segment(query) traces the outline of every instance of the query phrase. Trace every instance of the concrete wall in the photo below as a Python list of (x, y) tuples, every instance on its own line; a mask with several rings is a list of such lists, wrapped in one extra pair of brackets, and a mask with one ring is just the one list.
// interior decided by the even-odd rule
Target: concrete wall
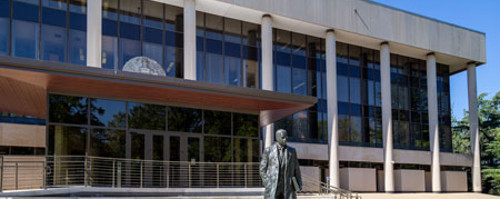
[(340, 188), (341, 188), (353, 191), (368, 192), (376, 192), (377, 190), (376, 170), (371, 168), (340, 168)]
[(462, 171), (442, 171), (441, 174), (441, 181), (442, 191), (447, 192), (467, 192), (468, 189), (467, 184), (467, 173)]
[(8, 123), (0, 123), (0, 146), (12, 146), (35, 147), (45, 147), (46, 138), (45, 126), (35, 125), (16, 124)]
[(316, 192), (320, 191), (320, 186), (318, 183), (308, 182), (311, 181), (320, 182), (321, 180), (321, 176), (319, 167), (305, 166), (300, 166), (301, 175), (302, 175), (303, 184), (302, 191), (307, 192)]
[(432, 179), (431, 172), (427, 171), (425, 173), (425, 188), (426, 192), (431, 192), (432, 190)]
[[(217, 0), (219, 1), (264, 12), (303, 22), (336, 29), (337, 30), (364, 36), (372, 37), (409, 46), (459, 57), (481, 62), (486, 62), (485, 34), (450, 24), (385, 6), (367, 1), (361, 0), (275, 0), (271, 1), (267, 0)], [(213, 11), (231, 13), (231, 10), (236, 10), (235, 6), (214, 6)], [(210, 9), (205, 7), (204, 2), (214, 4), (214, 1), (203, 0), (199, 0), (200, 9)], [(293, 26), (289, 28), (300, 28), (303, 24), (295, 23), (301, 25), (299, 26)], [(240, 15), (244, 15), (245, 11), (239, 11)], [(251, 16), (251, 10), (247, 15)]]
[(424, 192), (425, 190), (425, 171), (421, 170), (415, 170), (397, 169), (399, 170), (394, 170), (394, 174), (395, 190), (397, 192)]

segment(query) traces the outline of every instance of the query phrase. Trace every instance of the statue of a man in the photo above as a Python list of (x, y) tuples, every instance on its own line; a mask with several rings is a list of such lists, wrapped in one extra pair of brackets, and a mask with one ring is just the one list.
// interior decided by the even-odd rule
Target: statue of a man
[(275, 134), (277, 142), (264, 150), (260, 165), (260, 174), (265, 190), (265, 199), (297, 199), (296, 192), (301, 191), (302, 183), (300, 170), (295, 148), (286, 145), (287, 139), (287, 131), (283, 129), (278, 129)]

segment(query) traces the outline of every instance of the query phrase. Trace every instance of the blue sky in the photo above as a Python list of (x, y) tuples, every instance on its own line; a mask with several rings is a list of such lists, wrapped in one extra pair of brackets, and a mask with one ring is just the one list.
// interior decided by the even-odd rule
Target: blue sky
[[(457, 25), (486, 33), (486, 41), (487, 63), (477, 68), (478, 95), (481, 93), (488, 93), (490, 98), (500, 90), (500, 0), (373, 0), (373, 1), (393, 7)], [(467, 88), (467, 77), (466, 72), (461, 72), (451, 77), (451, 100), (453, 115), (458, 118), (463, 118), (463, 109), (468, 109)]]

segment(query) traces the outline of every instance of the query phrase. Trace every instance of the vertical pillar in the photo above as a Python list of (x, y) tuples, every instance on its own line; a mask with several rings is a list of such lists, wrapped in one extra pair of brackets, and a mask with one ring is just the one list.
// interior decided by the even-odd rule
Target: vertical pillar
[(102, 0), (94, 0), (90, 1), (87, 1), (87, 33), (86, 38), (87, 42), (86, 47), (86, 56), (87, 54), (86, 62), (87, 66), (100, 68), (102, 60), (101, 61), (101, 56), (102, 50), (101, 52), (102, 45), (101, 47), (102, 25)]
[(431, 168), (432, 190), (434, 192), (441, 192), (440, 164), (439, 155), (440, 150), (439, 141), (438, 113), (437, 87), (436, 70), (436, 59), (434, 53), (429, 53), (427, 56), (427, 64), (426, 69), (427, 81), (428, 103), (429, 132), (431, 156)]
[(196, 80), (196, 17), (195, 0), (184, 0), (183, 20), (184, 34), (183, 32), (184, 38), (184, 54), (183, 52), (184, 57), (183, 61), (184, 65), (184, 79), (192, 80)]
[(335, 34), (333, 30), (328, 30), (326, 34), (326, 76), (327, 82), (326, 87), (327, 93), (328, 121), (329, 165), (329, 171), (330, 185), (336, 187), (340, 187), (339, 168), (338, 145), (338, 125), (337, 82), (336, 49), (336, 41)]
[(384, 186), (386, 192), (394, 192), (393, 162), (393, 144), (392, 121), (391, 92), (391, 88), (390, 59), (390, 51), (388, 42), (382, 42), (380, 49), (381, 86), (382, 114), (382, 119), (383, 141), (384, 163)]
[[(262, 90), (274, 91), (274, 86), (273, 82), (274, 78), (273, 69), (273, 53), (272, 49), (273, 43), (272, 35), (273, 37), (272, 28), (272, 20), (270, 15), (263, 15), (261, 22), (261, 29), (262, 61), (262, 73), (261, 71), (262, 79)], [(272, 145), (273, 139), (273, 124), (268, 124), (270, 125), (265, 126), (264, 135), (264, 149)]]
[(473, 155), (472, 178), (472, 188), (473, 192), (481, 192), (482, 188), (481, 184), (480, 157), (480, 148), (479, 141), (480, 137), (479, 130), (479, 121), (478, 110), (477, 97), (476, 74), (476, 64), (472, 62), (467, 64), (468, 89), (469, 111), (470, 132), (471, 146), (471, 151)]

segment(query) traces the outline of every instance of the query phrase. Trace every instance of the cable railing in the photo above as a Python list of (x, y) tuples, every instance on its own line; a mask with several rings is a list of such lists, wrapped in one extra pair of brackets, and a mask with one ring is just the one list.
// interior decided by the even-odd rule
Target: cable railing
[[(164, 161), (112, 158), (88, 156), (38, 156), (31, 159), (18, 159), (0, 155), (0, 191), (8, 190), (41, 189), (67, 187), (98, 187), (121, 188), (247, 188), (261, 188), (262, 184), (259, 172), (259, 163), (213, 162), (179, 161)], [(359, 199), (359, 194), (331, 186), (326, 183), (303, 175), (302, 178), (304, 186), (302, 195), (315, 194), (331, 196), (337, 199)]]

